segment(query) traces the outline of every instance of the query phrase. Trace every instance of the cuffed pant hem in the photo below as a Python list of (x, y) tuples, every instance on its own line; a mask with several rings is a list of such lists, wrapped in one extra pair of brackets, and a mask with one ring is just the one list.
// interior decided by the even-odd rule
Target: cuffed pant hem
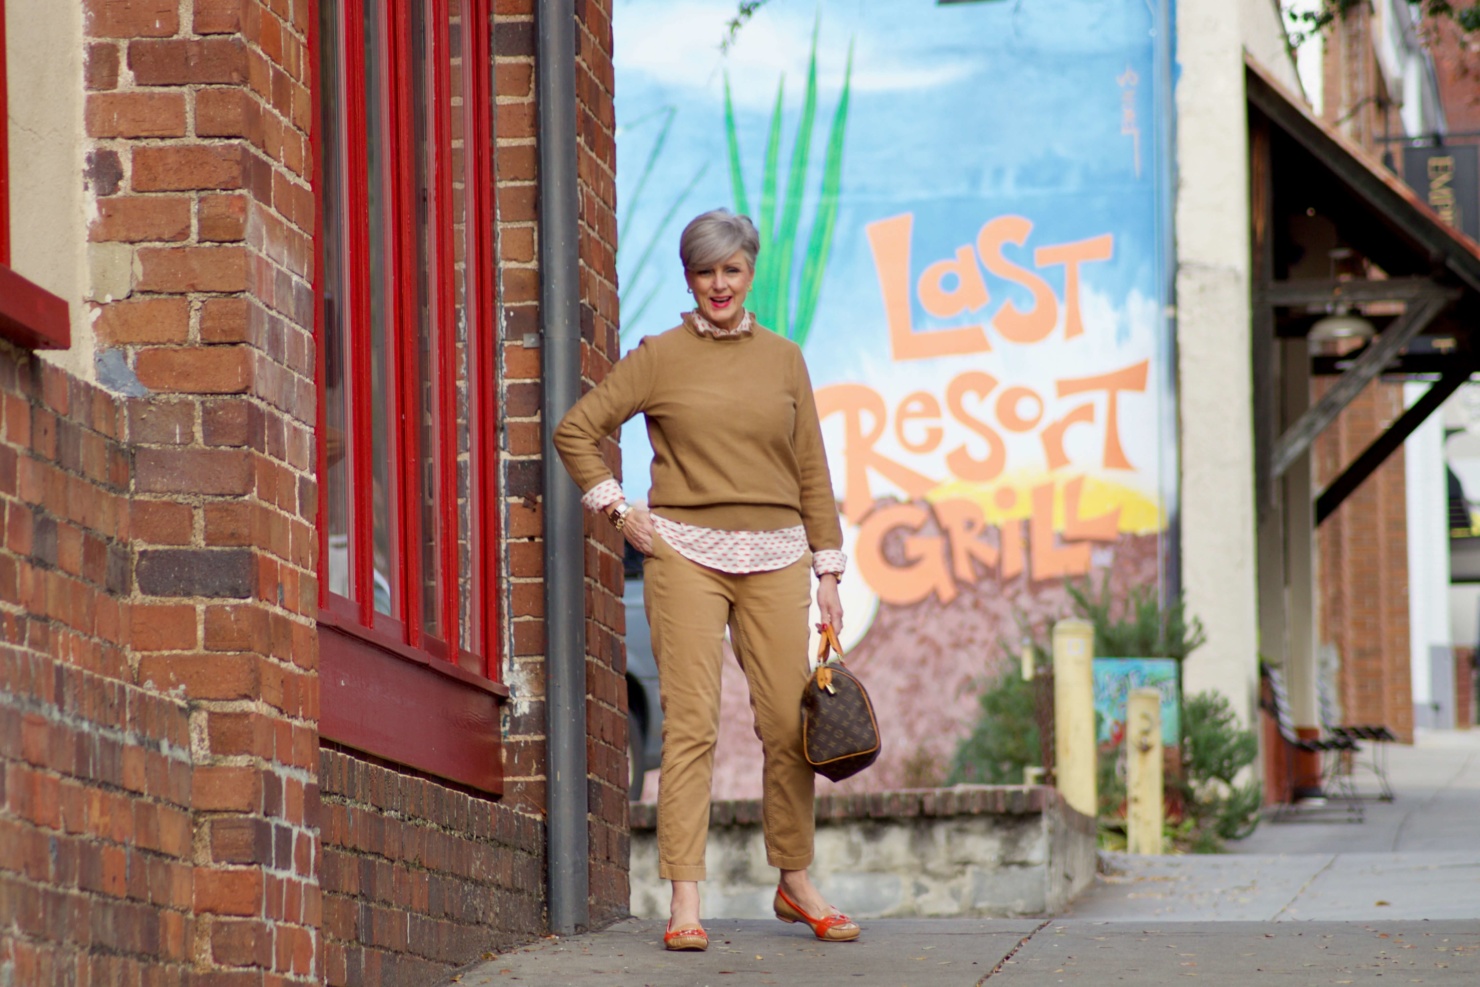
[(672, 865), (660, 862), (659, 871), (659, 879), (673, 881), (702, 881), (706, 879), (706, 869), (704, 865)]
[(767, 860), (770, 866), (783, 870), (806, 870), (813, 861), (813, 854), (790, 856), (784, 856), (768, 852)]

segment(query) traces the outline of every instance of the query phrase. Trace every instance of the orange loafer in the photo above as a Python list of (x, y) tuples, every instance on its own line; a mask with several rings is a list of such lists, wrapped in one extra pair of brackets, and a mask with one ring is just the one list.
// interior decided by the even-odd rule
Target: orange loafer
[(664, 940), (665, 949), (672, 951), (706, 951), (710, 942), (704, 929), (698, 927), (686, 928), (675, 930), (670, 927), (665, 929)]
[(846, 915), (838, 914), (815, 918), (809, 915), (778, 886), (773, 906), (776, 917), (781, 921), (789, 923), (803, 922), (809, 926), (818, 940), (827, 941), (853, 941), (861, 935), (861, 928)]

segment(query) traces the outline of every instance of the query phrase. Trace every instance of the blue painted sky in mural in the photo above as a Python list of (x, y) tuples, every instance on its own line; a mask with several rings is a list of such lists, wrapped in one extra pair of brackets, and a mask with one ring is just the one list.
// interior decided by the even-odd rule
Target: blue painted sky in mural
[[(1155, 381), (1165, 373), (1164, 265), (1157, 224), (1159, 140), (1153, 88), (1153, 12), (1147, 0), (1028, 0), (940, 5), (924, 0), (774, 0), (746, 27), (728, 55), (718, 48), (734, 0), (617, 0), (615, 13), (619, 215), (626, 216), (666, 107), (675, 109), (671, 131), (630, 222), (621, 229), (623, 277), (652, 238), (663, 214), (702, 168), (704, 174), (658, 237), (649, 271), (658, 293), (638, 324), (626, 326), (624, 346), (672, 326), (688, 300), (675, 252), (681, 224), (700, 210), (732, 203), (724, 127), (723, 72), (729, 70), (750, 200), (757, 205), (770, 114), (780, 76), (787, 78), (781, 162), (786, 167), (801, 107), (814, 22), (819, 36), (819, 93), (802, 233), (809, 229), (829, 124), (838, 99), (850, 42), (855, 50), (839, 213), (816, 322), (805, 351), (816, 382), (939, 377), (969, 363), (1007, 382), (1098, 370), (1150, 355)], [(867, 224), (906, 213), (914, 214), (910, 283), (933, 261), (949, 258), (995, 216), (1020, 215), (1035, 224), (1027, 244), (1004, 248), (1006, 258), (1031, 269), (1033, 248), (1114, 234), (1114, 259), (1080, 266), (1087, 335), (1073, 347), (1016, 346), (992, 334), (993, 350), (967, 358), (894, 364)], [(990, 301), (979, 313), (936, 319), (913, 300), (916, 332), (987, 320), (1006, 301), (1030, 308), (1031, 294), (1019, 284), (985, 275)], [(1126, 404), (1127, 428), (1141, 435), (1138, 465), (1158, 471), (1167, 406)], [(623, 430), (628, 493), (641, 497), (649, 453), (639, 426)], [(1060, 264), (1039, 272), (1062, 300), (1066, 270)], [(624, 283), (624, 313), (637, 308)]]

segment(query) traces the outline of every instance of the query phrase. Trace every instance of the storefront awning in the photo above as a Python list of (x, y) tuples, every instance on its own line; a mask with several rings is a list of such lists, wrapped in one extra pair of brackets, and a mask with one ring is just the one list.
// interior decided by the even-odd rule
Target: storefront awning
[[(1261, 505), (1271, 501), (1273, 482), (1305, 454), (1317, 435), (1378, 375), (1433, 380), (1430, 390), (1316, 497), (1317, 522), (1325, 518), (1480, 366), (1480, 245), (1447, 225), (1391, 171), (1323, 123), (1257, 65), (1247, 63), (1254, 277), (1253, 299), (1256, 427)], [(1306, 337), (1320, 318), (1347, 311), (1359, 313), (1380, 331), (1362, 347), (1314, 359), (1315, 372), (1340, 374), (1335, 384), (1294, 422), (1279, 432), (1275, 346), (1277, 339)]]

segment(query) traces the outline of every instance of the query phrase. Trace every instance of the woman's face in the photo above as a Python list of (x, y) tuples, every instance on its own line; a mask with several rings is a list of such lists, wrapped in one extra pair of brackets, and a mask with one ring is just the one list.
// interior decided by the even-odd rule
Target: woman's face
[(739, 250), (718, 264), (685, 271), (687, 282), (696, 300), (700, 315), (715, 326), (724, 329), (734, 329), (741, 319), (745, 299), (751, 287), (754, 275), (750, 260), (744, 251)]

